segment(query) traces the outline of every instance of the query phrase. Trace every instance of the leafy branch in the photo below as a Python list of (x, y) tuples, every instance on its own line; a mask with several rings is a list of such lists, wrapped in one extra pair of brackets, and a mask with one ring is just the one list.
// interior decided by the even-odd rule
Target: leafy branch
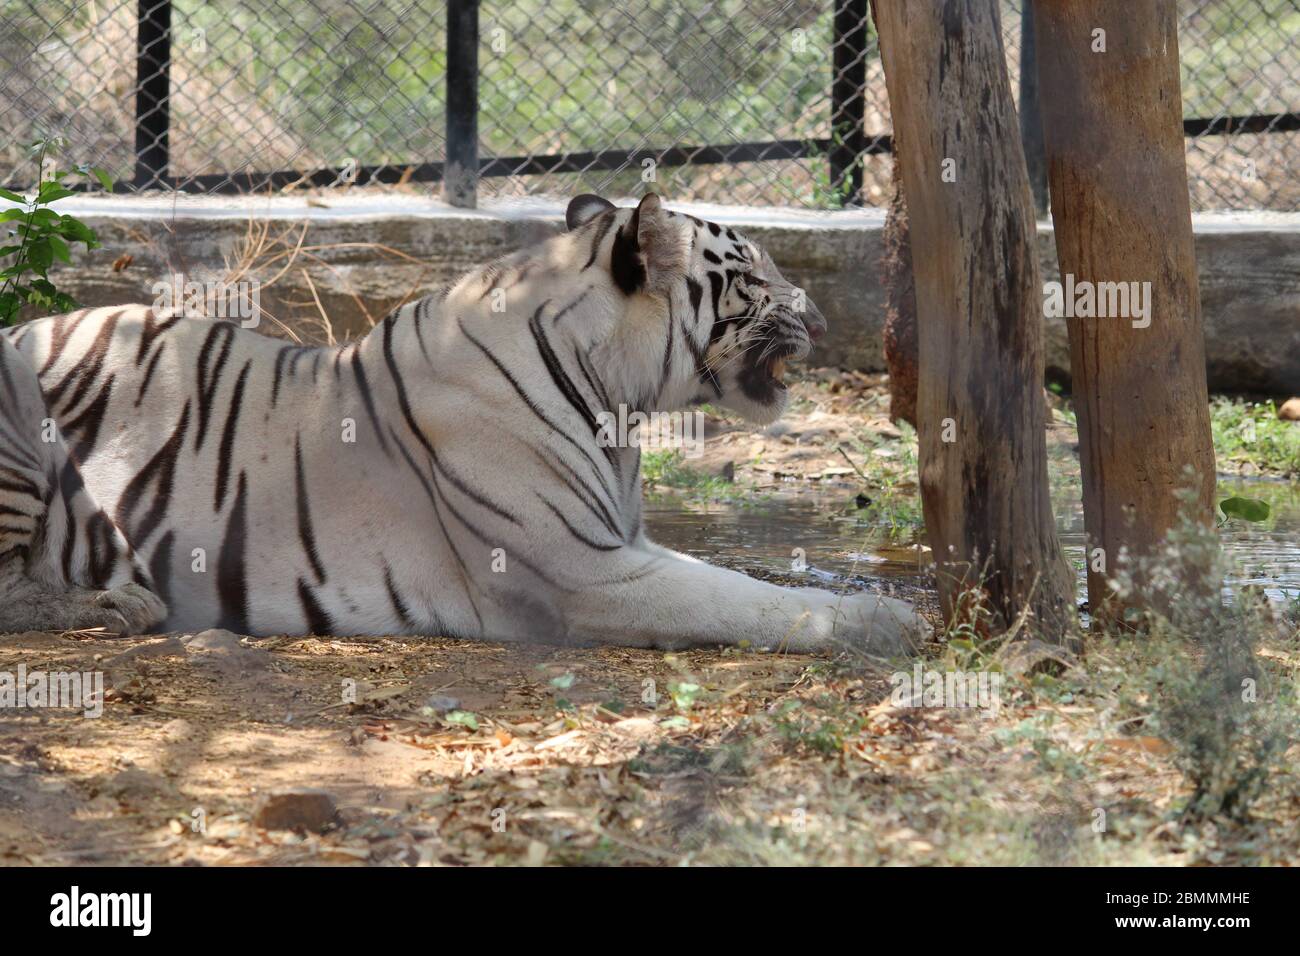
[[(43, 174), (45, 159), (62, 145), (58, 138), (43, 138), (29, 145), (29, 154), (36, 162), (39, 186), (33, 195), (25, 196), (0, 187), (0, 198), (19, 205), (0, 211), (0, 224), (16, 224), (6, 230), (7, 243), (0, 247), (0, 263), (9, 261), (0, 272), (0, 327), (14, 324), (22, 307), (28, 304), (50, 312), (66, 312), (78, 307), (72, 296), (58, 290), (47, 274), (56, 259), (71, 264), (70, 244), (83, 243), (88, 251), (101, 246), (94, 231), (71, 215), (61, 215), (50, 208), (51, 203), (76, 194), (63, 183), (68, 171), (56, 170), (47, 177)], [(107, 171), (80, 163), (75, 168), (75, 174), (96, 179), (105, 190), (111, 190), (113, 183)]]

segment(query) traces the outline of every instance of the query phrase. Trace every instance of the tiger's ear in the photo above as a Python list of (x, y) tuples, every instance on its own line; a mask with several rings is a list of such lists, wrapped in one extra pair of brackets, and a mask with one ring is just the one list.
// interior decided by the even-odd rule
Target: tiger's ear
[(649, 193), (643, 197), (628, 223), (616, 234), (611, 253), (611, 271), (618, 286), (627, 294), (642, 291), (655, 295), (665, 295), (686, 270), (687, 262), (685, 237), (679, 224), (670, 217), (657, 194)]
[(572, 231), (584, 225), (592, 219), (604, 212), (615, 208), (614, 204), (599, 196), (592, 194), (582, 194), (571, 200), (566, 212), (566, 225), (568, 230)]

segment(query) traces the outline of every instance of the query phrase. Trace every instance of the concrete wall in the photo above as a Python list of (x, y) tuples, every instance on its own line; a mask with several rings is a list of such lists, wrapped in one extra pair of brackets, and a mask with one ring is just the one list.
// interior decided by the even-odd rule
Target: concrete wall
[[(216, 276), (255, 246), (261, 249), (250, 274), (267, 282), (286, 265), (285, 250), (297, 242), (304, 226), (303, 249), (291, 269), (262, 291), (262, 305), (290, 323), (317, 315), (316, 297), (340, 333), (368, 328), (366, 310), (377, 319), (412, 290), (432, 289), (471, 267), (541, 238), (562, 227), (562, 203), (519, 200), (468, 213), (419, 196), (339, 194), (314, 197), (155, 199), (135, 197), (69, 198), (58, 205), (96, 229), (104, 246), (57, 273), (54, 281), (88, 306), (152, 300), (151, 285), (178, 267), (197, 278)], [(1300, 214), (1200, 214), (1194, 218), (1211, 389), (1284, 395), (1300, 393)], [(674, 204), (701, 217), (736, 226), (766, 247), (790, 279), (805, 288), (829, 319), (831, 328), (813, 361), (874, 370), (883, 370), (880, 336), (884, 299), (877, 276), (884, 213), (873, 209), (828, 213)], [(1068, 345), (1063, 319), (1046, 320), (1048, 367), (1068, 375)], [(1058, 278), (1051, 227), (1038, 228), (1045, 280)], [(133, 261), (119, 272), (111, 266), (125, 254)]]

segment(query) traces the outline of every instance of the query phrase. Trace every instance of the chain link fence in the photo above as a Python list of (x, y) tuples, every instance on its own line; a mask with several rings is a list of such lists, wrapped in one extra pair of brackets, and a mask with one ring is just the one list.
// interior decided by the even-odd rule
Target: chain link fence
[[(62, 163), (88, 163), (108, 169), (122, 190), (173, 188), (194, 192), (242, 192), (369, 184), (429, 192), (456, 176), (462, 199), (572, 194), (580, 190), (635, 193), (652, 170), (656, 186), (672, 199), (832, 209), (851, 203), (882, 205), (888, 200), (890, 119), (884, 79), (865, 0), (651, 0), (614, 6), (601, 0), (447, 0), (45, 0), (41, 3), (0, 0), (0, 183), (28, 189), (37, 178), (26, 145), (41, 135), (63, 137)], [(1185, 125), (1193, 209), (1300, 209), (1300, 0), (1178, 0)], [(1018, 89), (1022, 39), (1020, 0), (1002, 3), (1004, 37), (1013, 89)]]

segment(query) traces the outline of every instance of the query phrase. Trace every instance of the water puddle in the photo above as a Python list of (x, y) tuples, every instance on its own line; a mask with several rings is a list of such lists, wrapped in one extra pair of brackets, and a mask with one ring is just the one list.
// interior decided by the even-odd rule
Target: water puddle
[[(666, 495), (646, 500), (648, 534), (659, 543), (690, 555), (760, 576), (790, 582), (799, 578), (881, 586), (904, 592), (930, 589), (929, 550), (914, 544), (914, 533), (891, 531), (888, 521), (874, 515), (865, 520), (853, 501), (858, 489), (846, 484), (833, 489), (793, 490), (738, 504), (695, 504)], [(1273, 602), (1286, 603), (1300, 599), (1300, 484), (1273, 480), (1220, 477), (1217, 499), (1238, 495), (1268, 501), (1272, 513), (1266, 521), (1255, 524), (1232, 520), (1219, 530), (1234, 565), (1225, 593), (1247, 584), (1260, 586)], [(1084, 597), (1084, 530), (1079, 488), (1066, 485), (1053, 489), (1054, 508), (1063, 548), (1079, 573), (1079, 598)]]

